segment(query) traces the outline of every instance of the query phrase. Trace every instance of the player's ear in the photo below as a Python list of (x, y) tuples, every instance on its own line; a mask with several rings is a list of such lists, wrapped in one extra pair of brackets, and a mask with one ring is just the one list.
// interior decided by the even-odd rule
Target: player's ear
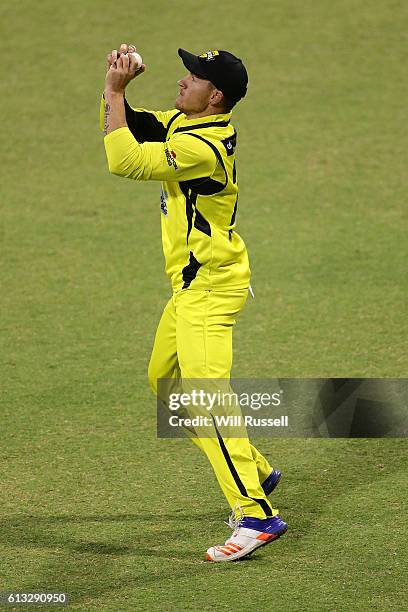
[(214, 88), (211, 95), (211, 100), (213, 105), (216, 106), (217, 106), (223, 103), (224, 95), (221, 91), (216, 88)]

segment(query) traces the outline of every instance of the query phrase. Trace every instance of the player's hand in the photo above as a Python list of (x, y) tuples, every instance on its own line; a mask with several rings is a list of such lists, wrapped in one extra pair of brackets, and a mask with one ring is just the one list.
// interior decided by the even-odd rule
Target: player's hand
[(145, 64), (139, 67), (132, 54), (136, 49), (135, 45), (130, 45), (123, 43), (120, 47), (119, 51), (115, 49), (107, 56), (107, 71), (105, 83), (105, 91), (124, 94), (126, 86), (133, 79), (144, 72), (146, 68)]
[[(106, 73), (110, 69), (111, 65), (115, 64), (119, 56), (123, 54), (132, 53), (136, 51), (136, 46), (132, 44), (122, 43), (120, 46), (119, 50), (114, 49), (107, 55), (106, 60)], [(136, 72), (135, 76), (137, 76), (145, 71), (146, 67), (143, 63), (142, 65)]]
[(118, 57), (123, 53), (127, 53), (130, 47), (132, 52), (136, 48), (132, 45), (129, 45), (125, 43), (122, 43), (119, 50), (115, 49), (111, 51), (112, 52), (107, 55), (106, 62), (106, 72), (108, 71), (111, 65), (115, 63)]

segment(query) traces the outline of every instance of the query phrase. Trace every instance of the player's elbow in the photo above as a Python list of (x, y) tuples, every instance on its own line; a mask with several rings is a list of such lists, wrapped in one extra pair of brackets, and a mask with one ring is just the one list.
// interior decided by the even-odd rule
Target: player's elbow
[(108, 158), (108, 164), (109, 172), (114, 175), (125, 178), (136, 180), (146, 180), (144, 169), (142, 166), (138, 166), (134, 164), (126, 163), (123, 160), (111, 159)]
[(116, 154), (108, 153), (107, 157), (109, 172), (114, 175), (126, 178), (128, 177), (131, 178), (131, 169), (129, 165), (126, 161), (122, 156)]
[(142, 163), (139, 155), (135, 155), (132, 151), (121, 150), (118, 148), (105, 146), (109, 172), (114, 175), (135, 180), (145, 180), (146, 169), (144, 164)]
[(108, 159), (108, 164), (109, 172), (114, 175), (124, 177), (126, 177), (125, 169), (123, 167), (117, 160), (113, 159)]
[(105, 146), (106, 156), (107, 159), (109, 172), (114, 175), (123, 176), (124, 166), (122, 156), (117, 153), (112, 147)]

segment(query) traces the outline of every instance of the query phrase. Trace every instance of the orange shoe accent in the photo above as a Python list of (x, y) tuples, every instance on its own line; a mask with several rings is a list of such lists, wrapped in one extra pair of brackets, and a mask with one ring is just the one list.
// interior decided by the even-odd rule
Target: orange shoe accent
[(259, 534), (256, 539), (265, 541), (269, 541), (275, 539), (277, 536), (277, 534), (263, 533)]
[(208, 554), (210, 553), (206, 553), (206, 554), (205, 556), (207, 561), (213, 561), (212, 557)]
[(224, 546), (223, 546), (218, 547), (217, 545), (216, 549), (225, 554), (229, 556), (230, 554), (231, 556), (232, 552), (236, 552), (231, 550)]
[(223, 547), (229, 550), (233, 553), (234, 553), (238, 552), (239, 548), (238, 551), (234, 546), (230, 545), (226, 546)]
[(226, 546), (231, 549), (235, 552), (237, 552), (241, 550), (243, 548), (239, 545), (231, 542), (227, 542), (225, 546)]

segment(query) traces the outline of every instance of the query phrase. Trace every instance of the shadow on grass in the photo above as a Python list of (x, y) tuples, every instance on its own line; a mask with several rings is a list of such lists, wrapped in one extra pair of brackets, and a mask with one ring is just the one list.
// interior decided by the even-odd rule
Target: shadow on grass
[[(116, 556), (123, 555), (147, 557), (151, 556), (168, 558), (168, 554), (162, 554), (165, 550), (163, 542), (173, 542), (176, 538), (192, 542), (192, 537), (188, 534), (194, 532), (202, 519), (201, 514), (178, 512), (166, 512), (165, 518), (155, 519), (152, 513), (144, 515), (140, 513), (130, 514), (102, 515), (17, 515), (0, 520), (0, 543), (9, 548), (45, 549), (105, 556)], [(112, 523), (112, 542), (84, 539), (81, 530), (76, 537), (70, 525), (82, 527), (88, 525), (89, 534), (96, 535), (99, 529), (103, 538), (107, 530), (100, 525)], [(191, 552), (178, 548), (177, 556), (191, 559)], [(209, 522), (219, 520), (219, 513), (205, 514)], [(121, 528), (119, 536), (116, 528), (128, 524), (125, 534)], [(181, 522), (183, 526), (182, 531), (177, 527)], [(125, 539), (126, 543), (117, 543)]]
[[(50, 554), (39, 554), (38, 567), (32, 575), (26, 574), (25, 578), (15, 576), (19, 583), (10, 586), (31, 591), (40, 588), (58, 588), (69, 593), (73, 603), (85, 606), (105, 595), (111, 600), (120, 591), (138, 589), (160, 589), (169, 581), (188, 579), (193, 580), (206, 575), (207, 571), (227, 573), (239, 571), (238, 564), (221, 564), (215, 568), (197, 556), (197, 529), (218, 536), (221, 543), (224, 533), (219, 522), (223, 519), (221, 508), (205, 515), (205, 522), (201, 512), (167, 510), (158, 516), (153, 512), (149, 513), (32, 515), (14, 515), (0, 520), (0, 542), (6, 550), (17, 549), (17, 556), (25, 554), (27, 550), (42, 550)], [(284, 503), (279, 504), (284, 518), (288, 518), (289, 530), (283, 539), (283, 546), (298, 550), (298, 546), (311, 535), (311, 526), (318, 525), (321, 515), (332, 500), (370, 482), (389, 477), (401, 468), (401, 464), (389, 455), (388, 472), (380, 473), (372, 468), (381, 460), (376, 444), (365, 447), (355, 442), (330, 448), (314, 465), (312, 451), (306, 464), (296, 473), (288, 474), (288, 480), (279, 485), (278, 496)], [(246, 567), (270, 566), (269, 555), (260, 553), (244, 562)], [(381, 455), (387, 456), (387, 450), (383, 447)]]
[[(49, 590), (56, 589), (69, 593), (71, 603), (79, 604), (84, 600), (98, 599), (106, 594), (109, 600), (119, 590), (159, 584), (168, 580), (188, 578), (200, 573), (204, 560), (199, 564), (193, 550), (195, 540), (191, 537), (202, 519), (201, 515), (181, 512), (167, 513), (156, 524), (152, 519), (152, 514), (82, 515), (20, 515), (4, 518), (0, 522), (0, 542), (6, 550), (17, 549), (16, 554), (8, 553), (11, 559), (26, 555), (28, 550), (49, 552), (49, 555), (39, 554), (38, 563), (34, 572), (23, 579), (16, 574), (14, 584), (8, 586), (25, 591), (37, 591), (39, 587)], [(112, 535), (112, 541), (96, 541), (95, 535), (100, 531), (102, 540), (107, 531), (102, 525), (108, 525), (108, 530)], [(91, 537), (83, 538), (84, 525)], [(177, 539), (182, 543), (178, 546), (173, 545)], [(182, 533), (179, 528), (180, 522), (183, 526)], [(9, 560), (9, 566), (14, 562)]]
[[(189, 522), (198, 526), (202, 515), (182, 512), (171, 513), (167, 512), (165, 520), (161, 517), (159, 522), (162, 527), (158, 529), (153, 519), (153, 514), (144, 515), (138, 512), (134, 514), (98, 515), (23, 515), (13, 516), (0, 520), (0, 542), (9, 547), (29, 547), (50, 548), (54, 550), (59, 547), (79, 552), (86, 552), (104, 555), (131, 554), (140, 551), (143, 544), (153, 544), (156, 549), (161, 535), (168, 539), (182, 534), (176, 529), (170, 527), (182, 520), (184, 528)], [(83, 526), (88, 524), (90, 533), (95, 533), (98, 524), (111, 523), (118, 526), (128, 523), (129, 530), (124, 535), (122, 530), (121, 535), (113, 534), (114, 539), (124, 539), (132, 541), (132, 545), (121, 545), (110, 543), (99, 542), (92, 540), (84, 541), (79, 534), (78, 539), (72, 540), (70, 534), (64, 535), (64, 528), (73, 525)], [(146, 524), (151, 525), (152, 529), (146, 529)], [(143, 550), (143, 554), (148, 554), (148, 550)], [(211, 514), (206, 516), (211, 519)]]

